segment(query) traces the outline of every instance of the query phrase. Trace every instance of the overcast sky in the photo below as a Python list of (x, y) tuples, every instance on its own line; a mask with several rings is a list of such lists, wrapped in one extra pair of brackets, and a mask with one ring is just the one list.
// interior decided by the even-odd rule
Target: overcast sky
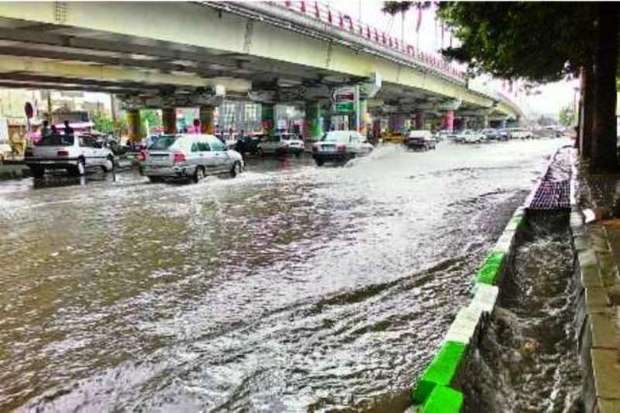
[[(381, 12), (383, 1), (379, 0), (332, 0), (326, 2), (333, 8), (343, 12), (393, 36), (400, 38), (402, 25), (400, 16), (393, 17)], [(529, 111), (546, 114), (556, 117), (561, 107), (573, 103), (575, 94), (574, 87), (578, 85), (578, 81), (573, 80), (554, 83), (541, 86), (540, 90), (541, 94), (532, 96), (521, 95)], [(441, 24), (435, 20), (435, 9), (431, 8), (423, 11), (419, 34), (416, 31), (418, 16), (417, 11), (411, 11), (406, 14), (404, 22), (404, 37), (405, 41), (426, 51), (437, 51), (442, 47), (441, 40)], [(449, 45), (449, 35), (443, 35), (444, 47)], [(497, 82), (496, 86), (501, 87), (502, 82)]]

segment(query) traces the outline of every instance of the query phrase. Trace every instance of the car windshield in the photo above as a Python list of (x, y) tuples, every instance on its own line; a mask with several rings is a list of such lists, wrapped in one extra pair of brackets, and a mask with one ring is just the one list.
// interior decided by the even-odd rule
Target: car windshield
[(54, 134), (52, 135), (48, 135), (41, 138), (38, 142), (34, 144), (37, 146), (72, 146), (74, 143), (74, 135), (66, 135)]
[(169, 148), (173, 145), (177, 138), (176, 136), (172, 135), (161, 135), (163, 136), (153, 137), (151, 145), (147, 148), (150, 150), (165, 150)]

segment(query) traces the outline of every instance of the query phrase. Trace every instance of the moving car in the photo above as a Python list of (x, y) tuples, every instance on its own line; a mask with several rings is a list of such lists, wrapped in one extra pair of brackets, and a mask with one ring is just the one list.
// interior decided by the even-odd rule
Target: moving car
[(293, 154), (298, 157), (304, 152), (304, 143), (296, 134), (280, 133), (265, 138), (261, 143), (260, 147), (263, 154), (274, 154), (276, 155)]
[(327, 161), (346, 161), (355, 157), (368, 155), (374, 148), (358, 131), (345, 130), (347, 131), (331, 131), (326, 133), (319, 142), (313, 144), (312, 151), (313, 157), (317, 165), (321, 166)]
[(436, 141), (432, 134), (430, 130), (413, 130), (408, 132), (407, 136), (404, 143), (408, 149), (419, 150), (427, 150), (436, 148)]
[(183, 134), (163, 135), (141, 153), (141, 161), (140, 172), (152, 182), (160, 182), (167, 179), (190, 179), (197, 183), (208, 175), (229, 174), (233, 177), (237, 176), (244, 169), (244, 162), (241, 154), (233, 150), (227, 149), (226, 145), (213, 135)]
[(513, 139), (529, 139), (533, 138), (533, 136), (532, 132), (526, 129), (522, 128), (514, 128), (510, 129), (510, 134)]
[(458, 136), (459, 141), (465, 143), (480, 143), (486, 140), (485, 135), (479, 132), (471, 130), (463, 130)]
[(98, 142), (96, 137), (92, 135), (73, 135), (51, 134), (43, 137), (25, 151), (25, 164), (31, 169), (32, 175), (36, 178), (42, 177), (47, 169), (66, 169), (70, 174), (81, 176), (85, 174), (87, 169), (100, 168), (107, 172), (113, 171), (115, 164), (115, 159), (111, 150), (104, 147), (102, 143)]
[(261, 145), (261, 135), (246, 135), (238, 138), (234, 148), (234, 150), (238, 152), (243, 155), (248, 153), (254, 155), (260, 154), (262, 150)]

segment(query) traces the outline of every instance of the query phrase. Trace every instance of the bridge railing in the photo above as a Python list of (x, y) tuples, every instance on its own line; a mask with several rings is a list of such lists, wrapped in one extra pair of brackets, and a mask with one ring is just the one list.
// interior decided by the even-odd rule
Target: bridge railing
[(460, 82), (465, 82), (465, 73), (450, 63), (438, 54), (425, 52), (408, 43), (402, 41), (377, 28), (361, 22), (347, 14), (332, 8), (327, 4), (317, 0), (299, 0), (293, 1), (286, 0), (284, 1), (269, 1), (268, 4), (295, 12), (356, 36), (365, 41), (369, 41), (382, 48), (401, 53), (404, 58), (418, 64), (426, 66)]

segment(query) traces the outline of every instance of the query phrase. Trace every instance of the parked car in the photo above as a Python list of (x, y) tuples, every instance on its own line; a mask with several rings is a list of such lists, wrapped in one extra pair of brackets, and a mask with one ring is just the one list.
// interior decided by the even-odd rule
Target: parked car
[(280, 133), (265, 137), (261, 144), (261, 149), (263, 154), (273, 154), (278, 155), (293, 154), (298, 157), (304, 152), (304, 143), (296, 134), (283, 133)]
[(486, 140), (485, 135), (480, 132), (471, 130), (464, 130), (458, 135), (458, 139), (460, 142), (467, 143), (481, 143)]
[(144, 151), (142, 155), (140, 170), (143, 175), (148, 177), (151, 182), (160, 182), (167, 179), (190, 179), (197, 183), (207, 175), (228, 174), (235, 178), (244, 168), (244, 162), (241, 154), (233, 150), (228, 149), (224, 143), (213, 135), (180, 134), (178, 135), (163, 135)]
[(432, 134), (430, 130), (413, 130), (408, 132), (404, 143), (408, 149), (419, 150), (427, 150), (436, 148), (436, 141)]
[(529, 139), (533, 138), (533, 135), (531, 131), (527, 129), (521, 128), (511, 128), (510, 131), (511, 138), (516, 139)]
[(71, 174), (80, 176), (85, 174), (88, 169), (100, 168), (109, 173), (114, 169), (116, 161), (112, 151), (104, 147), (93, 135), (73, 135), (51, 134), (42, 137), (38, 142), (27, 148), (25, 152), (25, 164), (31, 169), (32, 175), (36, 178), (42, 177), (47, 169), (65, 169)]
[(491, 128), (481, 129), (481, 133), (485, 136), (486, 140), (490, 141), (493, 140), (502, 140), (502, 137), (497, 129)]
[(358, 131), (331, 131), (326, 133), (319, 142), (315, 143), (312, 148), (313, 157), (317, 165), (321, 166), (327, 161), (345, 161), (360, 156), (368, 155), (374, 148)]

